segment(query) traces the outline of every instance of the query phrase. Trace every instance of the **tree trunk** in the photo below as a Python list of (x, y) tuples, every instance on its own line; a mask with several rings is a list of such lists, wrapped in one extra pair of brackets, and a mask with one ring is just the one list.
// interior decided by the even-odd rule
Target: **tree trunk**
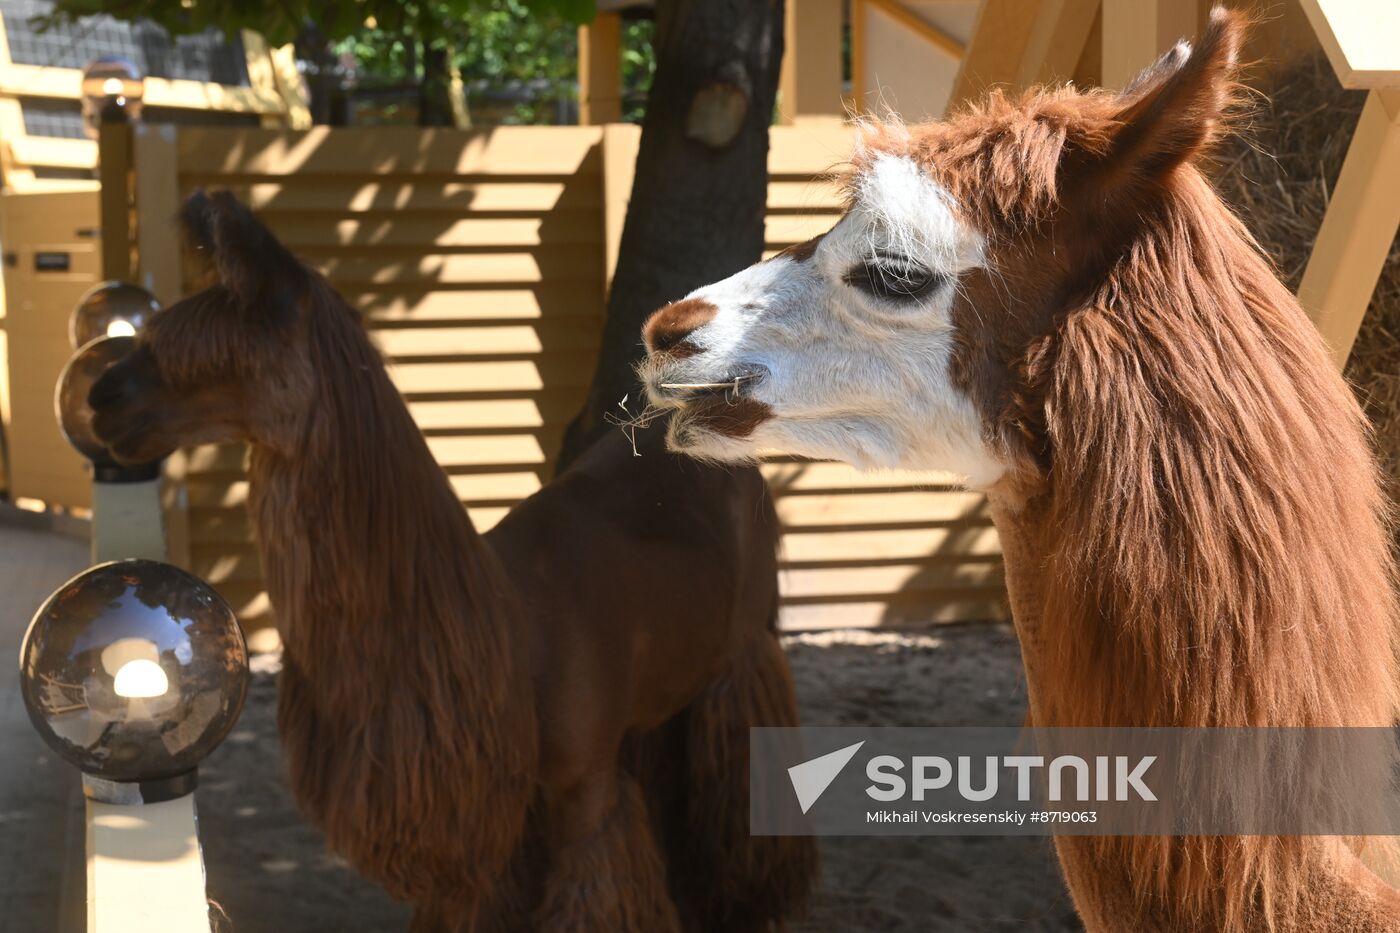
[(453, 104), (452, 98), (454, 91), (450, 48), (445, 46), (431, 46), (425, 41), (422, 59), (423, 77), (419, 92), (419, 103), (418, 126), (457, 126), (457, 109)]
[(630, 204), (624, 227), (599, 359), (585, 407), (569, 426), (558, 463), (561, 470), (605, 430), (615, 430), (602, 419), (626, 394), (636, 401), (639, 389), (633, 370), (643, 353), (639, 333), (649, 313), (701, 286), (722, 279), (760, 259), (763, 246), (767, 182), (768, 129), (775, 102), (783, 44), (784, 0), (657, 0), (656, 67), (644, 123)]
[(334, 99), (337, 88), (336, 61), (330, 44), (315, 26), (309, 24), (295, 40), (298, 58), (309, 64), (306, 75), (309, 109), (313, 124), (326, 125), (337, 123), (334, 112)]

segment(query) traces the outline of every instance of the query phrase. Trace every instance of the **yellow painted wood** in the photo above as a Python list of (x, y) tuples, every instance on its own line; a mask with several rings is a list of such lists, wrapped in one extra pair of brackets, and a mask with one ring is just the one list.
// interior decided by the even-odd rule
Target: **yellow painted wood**
[(599, 328), (595, 322), (582, 318), (564, 319), (495, 326), (445, 327), (414, 327), (406, 329), (379, 329), (374, 332), (375, 341), (385, 355), (396, 358), (445, 355), (482, 356), (505, 354), (536, 354), (546, 352), (575, 351), (596, 352), (600, 340)]
[(196, 826), (193, 794), (167, 802), (137, 806), (123, 806), (87, 801), (86, 806), (87, 842), (87, 933), (193, 933), (210, 929), (204, 870)]
[(961, 59), (966, 51), (962, 43), (934, 25), (923, 19), (896, 0), (865, 0), (865, 6), (878, 10), (924, 41), (935, 50), (954, 59)]
[(11, 151), (11, 158), (15, 164), (23, 166), (40, 166), (70, 169), (93, 169), (98, 160), (97, 142), (86, 139), (76, 139), (23, 136), (10, 136), (4, 141)]
[(393, 250), (371, 247), (355, 252), (337, 250), (331, 253), (305, 248), (301, 249), (302, 257), (337, 285), (379, 286), (395, 284), (425, 287), (517, 283), (525, 284), (562, 283), (573, 280), (591, 284), (597, 282), (597, 271), (601, 266), (601, 248), (592, 245), (578, 246), (542, 246), (530, 250), (431, 255), (409, 247)]
[(1297, 294), (1300, 301), (1327, 341), (1339, 370), (1344, 366), (1400, 224), (1400, 90), (1369, 92)]
[(479, 390), (497, 392), (533, 392), (549, 387), (585, 388), (591, 377), (595, 361), (592, 354), (577, 353), (550, 357), (492, 362), (483, 362), (467, 359), (428, 363), (406, 361), (390, 364), (390, 372), (398, 389), (403, 393), (448, 392)]
[(561, 245), (598, 244), (602, 235), (593, 212), (575, 212), (524, 218), (480, 218), (458, 216), (405, 214), (386, 211), (340, 218), (322, 213), (266, 211), (261, 216), (279, 239), (292, 249), (357, 246), (408, 247), (423, 252), (432, 252), (438, 249), (531, 247)]
[[(253, 113), (281, 112), (285, 109), (279, 97), (251, 87), (231, 86), (180, 79), (169, 79), (147, 76), (144, 83), (144, 105), (168, 108)], [(11, 63), (0, 72), (0, 94), (75, 99), (81, 96), (81, 69), (75, 69)]]
[[(54, 394), (58, 376), (72, 353), (67, 334), (68, 318), (80, 295), (99, 280), (100, 259), (95, 237), (81, 235), (97, 226), (98, 192), (94, 190), (65, 192), (4, 192), (0, 197), (0, 228), (15, 262), (4, 264), (7, 398), (9, 411), (8, 434), (11, 494), (70, 508), (87, 508), (91, 502), (91, 483), (85, 461), (68, 445), (59, 432), (54, 411)], [(36, 252), (67, 252), (71, 266), (68, 272), (43, 272), (35, 269)]]
[(640, 142), (640, 126), (615, 123), (605, 126), (602, 147), (603, 173), (601, 186), (603, 215), (601, 226), (604, 241), (603, 270), (604, 292), (610, 289), (617, 262), (622, 234), (634, 180), (634, 169)]
[(787, 125), (806, 120), (841, 121), (845, 115), (842, 93), (842, 35), (843, 13), (841, 0), (791, 0), (785, 7), (785, 47), (780, 70), (778, 109), (780, 122)]
[(780, 606), (779, 623), (781, 629), (788, 632), (846, 628), (913, 627), (974, 621), (1006, 622), (1012, 619), (1004, 597), (990, 592), (970, 595), (959, 592), (920, 595), (912, 601), (886, 596), (867, 601), (794, 605), (785, 603)]
[(381, 212), (447, 215), (455, 219), (493, 213), (538, 214), (555, 211), (596, 211), (602, 207), (598, 185), (573, 180), (553, 181), (515, 181), (502, 179), (477, 182), (443, 181), (415, 177), (366, 179), (318, 178), (229, 183), (221, 175), (201, 175), (196, 166), (186, 166), (181, 180), (187, 191), (201, 184), (215, 184), (228, 189), (251, 208), (271, 216), (271, 212), (328, 212), (341, 214)]
[(579, 118), (581, 125), (599, 125), (620, 122), (622, 118), (621, 81), (621, 17), (618, 13), (598, 12), (591, 22), (580, 26), (578, 32)]
[(1042, 0), (1037, 6), (1032, 30), (1028, 37), (1016, 78), (1016, 86), (1023, 88), (1039, 84), (1062, 83), (1072, 78), (1089, 39), (1095, 17), (1101, 7), (1102, 0)]
[(1392, 0), (1299, 0), (1341, 84), (1351, 89), (1400, 89), (1400, 4)]
[(946, 109), (950, 112), (969, 101), (978, 99), (994, 86), (1013, 84), (1018, 78), (1029, 40), (1034, 29), (1040, 0), (980, 0), (971, 38), (960, 63)]
[(1202, 24), (1198, 0), (1103, 0), (1103, 31), (1102, 76), (1104, 87), (1121, 88), (1180, 40), (1195, 40)]
[(180, 208), (174, 143), (175, 131), (173, 126), (138, 125), (135, 129), (133, 141), (137, 227), (137, 279), (165, 306), (180, 299), (182, 292), (182, 267), (179, 236), (173, 221)]
[(785, 245), (799, 243), (830, 230), (842, 217), (840, 213), (810, 213), (798, 215), (770, 215), (765, 221), (765, 243)]
[(483, 131), (397, 127), (316, 127), (303, 131), (234, 129), (222, 127), (184, 127), (178, 137), (180, 165), (204, 176), (223, 175), (248, 176), (468, 176), (472, 175), (533, 177), (572, 176), (580, 173), (597, 174), (600, 170), (598, 147), (602, 131), (596, 127), (506, 127)]
[(481, 320), (516, 320), (580, 318), (600, 318), (603, 312), (601, 282), (543, 282), (535, 284), (495, 285), (470, 284), (470, 288), (433, 290), (437, 283), (426, 281), (395, 286), (391, 283), (357, 286), (353, 283), (338, 282), (337, 286), (349, 301), (375, 322), (427, 322), (452, 321), (466, 323)]
[(994, 595), (1004, 584), (1004, 571), (1000, 562), (971, 563), (944, 563), (931, 561), (869, 566), (858, 566), (812, 569), (788, 569), (781, 571), (783, 593), (790, 599), (815, 600), (825, 598), (836, 599), (862, 595), (894, 593), (921, 594), (944, 592), (950, 590), (988, 590)]

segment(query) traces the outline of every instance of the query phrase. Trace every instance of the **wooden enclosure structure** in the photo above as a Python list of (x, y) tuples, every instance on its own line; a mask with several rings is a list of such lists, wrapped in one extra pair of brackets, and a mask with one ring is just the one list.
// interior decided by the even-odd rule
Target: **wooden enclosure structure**
[[(144, 102), (147, 125), (210, 123), (256, 126), (305, 125), (310, 119), (291, 47), (271, 48), (257, 33), (243, 32), (238, 43), (218, 42), (217, 67), (204, 51), (179, 59), (175, 42), (155, 42), (152, 34), (133, 35), (129, 26), (98, 19), (38, 36), (27, 27), (26, 18), (49, 8), (42, 0), (0, 0), (0, 240), (4, 249), (4, 293), (0, 300), (0, 417), (8, 442), (7, 474), (1, 483), (13, 496), (71, 508), (87, 508), (92, 486), (84, 462), (59, 435), (53, 412), (53, 386), (70, 354), (66, 321), (80, 296), (103, 278), (97, 142), (85, 136), (81, 121), (81, 64), (95, 55), (118, 53), (162, 58), (165, 74), (146, 77)], [(201, 64), (207, 76), (225, 81), (193, 79)]]
[[(604, 312), (605, 285), (630, 188), (639, 128), (617, 124), (609, 127), (507, 128), (485, 131), (319, 128), (305, 132), (182, 127), (135, 137), (134, 169), (140, 279), (167, 303), (182, 294), (180, 247), (169, 219), (183, 196), (198, 186), (232, 188), (299, 254), (319, 268), (365, 315), (428, 442), (478, 527), (487, 528), (550, 477), (563, 426), (581, 404), (595, 358)], [(777, 460), (765, 465), (786, 529), (784, 541), (784, 622), (791, 627), (891, 624), (1004, 617), (998, 543), (980, 496), (950, 488), (942, 477), (861, 475), (844, 466)], [(179, 455), (168, 472), (179, 487), (168, 516), (175, 559), (221, 589), (251, 628), (268, 622), (269, 611), (243, 505), (247, 492), (241, 449), (198, 448)], [(773, 132), (767, 246), (774, 251), (829, 227), (839, 211), (836, 185), (819, 179), (849, 149), (849, 130), (778, 128)]]

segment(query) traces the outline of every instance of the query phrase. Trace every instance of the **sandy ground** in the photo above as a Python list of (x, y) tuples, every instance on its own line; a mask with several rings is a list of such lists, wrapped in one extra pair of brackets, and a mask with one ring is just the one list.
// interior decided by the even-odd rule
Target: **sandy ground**
[[(403, 930), (408, 913), (327, 853), (320, 835), (300, 819), (283, 783), (274, 719), (276, 676), (266, 671), (256, 675), (245, 714), (227, 742), (203, 768), (198, 799), (211, 896), (225, 908), (240, 933), (295, 933)], [(823, 879), (809, 916), (796, 929), (802, 933), (1021, 930), (1053, 931), (1078, 929), (1046, 838), (926, 837), (823, 839)], [(1024, 716), (1024, 692), (1018, 652), (1008, 628), (987, 625), (950, 627), (917, 636), (884, 632), (840, 632), (788, 636), (787, 644), (797, 679), (805, 723), (816, 725), (1020, 725)]]

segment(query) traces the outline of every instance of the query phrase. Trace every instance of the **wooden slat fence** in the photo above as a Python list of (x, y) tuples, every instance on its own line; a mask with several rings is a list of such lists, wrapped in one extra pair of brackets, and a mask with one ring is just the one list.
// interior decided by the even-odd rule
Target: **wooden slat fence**
[[(564, 426), (582, 402), (598, 347), (605, 307), (604, 294), (630, 189), (636, 127), (503, 128), (490, 131), (317, 129), (303, 132), (182, 127), (136, 139), (137, 221), (141, 276), (165, 302), (181, 293), (179, 248), (168, 220), (185, 194), (200, 186), (232, 188), (294, 250), (321, 270), (368, 318), (400, 389), (475, 523), (486, 529), (549, 477)], [(786, 530), (784, 545), (785, 626), (799, 628), (840, 625), (907, 624), (1005, 617), (999, 548), (982, 497), (951, 488), (941, 476), (865, 476), (841, 465), (776, 459), (765, 465)], [(250, 628), (271, 621), (246, 516), (242, 450), (199, 447), (172, 465), (186, 492), (172, 522), (182, 559), (228, 596)], [(847, 131), (779, 127), (773, 130), (767, 246), (769, 253), (828, 228), (840, 214), (838, 187), (820, 178), (845, 157)]]

